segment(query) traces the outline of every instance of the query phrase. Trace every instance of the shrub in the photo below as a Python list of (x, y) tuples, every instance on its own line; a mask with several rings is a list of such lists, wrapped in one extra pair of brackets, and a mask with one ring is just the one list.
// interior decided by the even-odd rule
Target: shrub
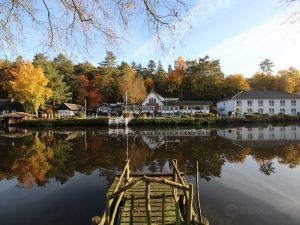
[(215, 117), (215, 114), (211, 113), (197, 113), (193, 114), (193, 117), (198, 118), (206, 118)]

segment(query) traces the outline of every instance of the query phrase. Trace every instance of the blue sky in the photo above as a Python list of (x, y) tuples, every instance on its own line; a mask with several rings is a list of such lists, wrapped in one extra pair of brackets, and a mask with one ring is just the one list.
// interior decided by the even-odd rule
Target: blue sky
[[(172, 64), (178, 56), (182, 56), (186, 59), (194, 59), (208, 55), (214, 59), (220, 59), (222, 68), (226, 75), (234, 73), (242, 73), (248, 77), (253, 75), (258, 69), (259, 62), (266, 58), (270, 58), (276, 66), (275, 71), (293, 66), (300, 69), (300, 29), (296, 26), (285, 22), (287, 12), (282, 8), (277, 0), (201, 0), (195, 1), (194, 6), (188, 18), (192, 25), (192, 29), (182, 28), (180, 38), (175, 44), (175, 49), (165, 52), (160, 51), (155, 42), (147, 30), (137, 23), (136, 27), (131, 27), (128, 34), (130, 38), (127, 43), (123, 44), (117, 54), (118, 63), (124, 60), (129, 62), (134, 61), (146, 65), (150, 59), (158, 60), (160, 59), (166, 68), (168, 64)], [(105, 54), (105, 49), (110, 46), (105, 46), (100, 43), (91, 49), (90, 54), (82, 54), (73, 59), (77, 62), (87, 60), (96, 65), (102, 60)], [(39, 50), (31, 46), (35, 41), (32, 34), (30, 43), (21, 52), (28, 60)], [(166, 35), (165, 40), (168, 44), (169, 39)]]

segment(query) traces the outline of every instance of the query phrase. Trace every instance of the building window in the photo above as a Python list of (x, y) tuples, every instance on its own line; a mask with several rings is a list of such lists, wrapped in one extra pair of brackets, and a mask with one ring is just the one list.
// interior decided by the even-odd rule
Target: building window
[(274, 100), (270, 100), (269, 103), (270, 106), (274, 106)]
[(280, 109), (280, 113), (283, 114), (285, 114), (285, 109)]
[(247, 111), (248, 114), (252, 114), (253, 112), (252, 108), (248, 108)]
[(150, 98), (149, 101), (149, 103), (154, 104), (156, 103), (156, 99), (154, 98)]
[(259, 140), (263, 140), (264, 138), (264, 134), (263, 133), (259, 133), (259, 137), (258, 138)]
[(240, 101), (235, 102), (237, 103), (237, 106), (241, 106), (242, 104), (242, 102)]
[(274, 131), (274, 127), (270, 126), (269, 129), (269, 131)]
[(252, 106), (252, 101), (247, 101), (247, 105), (250, 106)]
[(296, 100), (291, 100), (291, 104), (292, 106), (296, 106)]
[(269, 114), (272, 115), (274, 114), (274, 108), (269, 108)]
[(250, 133), (248, 135), (248, 140), (253, 140), (253, 135), (254, 134)]
[(263, 106), (263, 101), (261, 100), (258, 101), (259, 106)]
[(258, 113), (263, 114), (264, 112), (263, 108), (259, 108), (258, 111)]
[(292, 115), (296, 115), (296, 109), (291, 109), (291, 113)]
[(285, 100), (280, 100), (280, 104), (281, 106), (285, 106)]

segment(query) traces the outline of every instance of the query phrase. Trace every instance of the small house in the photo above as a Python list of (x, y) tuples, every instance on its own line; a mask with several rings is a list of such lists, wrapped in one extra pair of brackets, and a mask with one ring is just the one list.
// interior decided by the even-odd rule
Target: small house
[(71, 117), (75, 116), (76, 113), (83, 112), (84, 110), (84, 106), (78, 104), (68, 103), (64, 103), (59, 107), (58, 112), (59, 116), (62, 117)]
[(2, 116), (4, 121), (4, 125), (7, 126), (13, 125), (18, 123), (19, 121), (24, 120), (29, 120), (35, 118), (37, 118), (37, 116), (35, 115), (23, 112), (17, 112), (13, 113), (10, 113)]

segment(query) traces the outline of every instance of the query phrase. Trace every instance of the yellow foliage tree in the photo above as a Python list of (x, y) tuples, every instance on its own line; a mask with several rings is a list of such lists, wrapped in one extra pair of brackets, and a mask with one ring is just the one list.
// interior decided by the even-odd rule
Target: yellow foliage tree
[(46, 77), (42, 68), (41, 67), (35, 68), (32, 63), (24, 63), (18, 65), (10, 70), (10, 73), (12, 77), (12, 81), (9, 82), (9, 87), (12, 94), (15, 99), (24, 105), (31, 107), (34, 112), (37, 112), (38, 108), (48, 100), (52, 95), (52, 90), (46, 86), (50, 82)]

